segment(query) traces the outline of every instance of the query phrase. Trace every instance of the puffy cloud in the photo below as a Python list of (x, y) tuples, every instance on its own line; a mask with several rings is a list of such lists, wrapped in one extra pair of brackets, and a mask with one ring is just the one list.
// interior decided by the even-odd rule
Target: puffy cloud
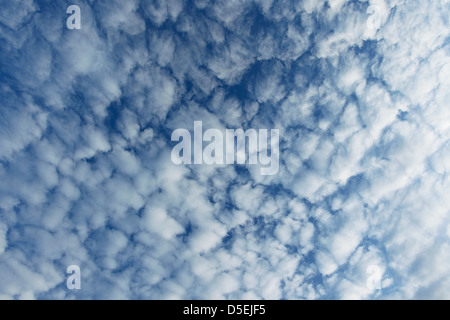
[[(192, 1), (137, 1), (79, 2), (82, 18), (80, 31), (65, 28), (66, 5), (33, 1), (3, 4), (0, 19), (1, 62), (0, 107), (0, 298), (8, 299), (206, 299), (312, 299), (449, 298), (449, 162), (449, 93), (448, 20), (441, 14), (450, 10), (447, 2), (361, 1)], [(258, 166), (234, 165), (174, 165), (170, 160), (171, 132), (179, 127), (192, 131), (194, 121), (201, 120), (205, 128), (280, 129), (280, 167), (277, 175), (261, 177)], [(66, 289), (64, 275), (68, 265), (80, 265), (83, 289), (75, 293)]]

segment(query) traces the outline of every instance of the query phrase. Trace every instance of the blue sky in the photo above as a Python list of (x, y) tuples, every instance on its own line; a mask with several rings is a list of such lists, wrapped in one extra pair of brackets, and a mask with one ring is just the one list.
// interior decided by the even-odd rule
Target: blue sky
[[(449, 1), (360, 0), (252, 1), (209, 0), (187, 1), (57, 1), (25, 0), (0, 2), (0, 299), (450, 299), (450, 147), (450, 92)], [(178, 128), (192, 130), (194, 121), (202, 121), (205, 128), (280, 129), (280, 168), (276, 175), (262, 176), (257, 165), (173, 165), (171, 133)], [(80, 291), (66, 288), (67, 266), (80, 265), (82, 283)], [(67, 29), (67, 6), (76, 4), (81, 10), (81, 29)], [(375, 269), (379, 286), (370, 286)]]

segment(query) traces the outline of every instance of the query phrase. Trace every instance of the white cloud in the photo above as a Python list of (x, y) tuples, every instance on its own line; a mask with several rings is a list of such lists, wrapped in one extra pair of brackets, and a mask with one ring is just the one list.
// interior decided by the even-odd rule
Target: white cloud
[[(88, 4), (82, 0), (82, 30), (68, 30), (63, 26), (64, 6), (39, 6), (31, 1), (4, 5), (0, 17), (2, 83), (0, 87), (0, 256), (1, 298), (21, 299), (128, 298), (307, 299), (330, 298), (447, 298), (449, 290), (449, 160), (449, 94), (448, 21), (441, 15), (449, 8), (445, 2), (361, 1), (238, 1), (196, 1), (191, 7), (176, 0), (141, 4), (137, 1)], [(260, 177), (258, 169), (241, 166), (176, 166), (170, 162), (170, 131), (179, 128), (192, 129), (193, 120), (201, 120), (208, 128), (280, 128), (280, 170), (276, 176)], [(82, 269), (84, 289), (77, 296), (64, 288), (66, 266), (78, 263)], [(367, 6), (376, 5), (380, 10), (380, 30), (367, 29)], [(381, 272), (381, 291), (367, 287), (369, 266), (377, 266)]]
[(0, 225), (0, 255), (3, 254), (8, 245), (7, 242), (7, 230), (8, 230), (7, 226), (2, 223)]
[(34, 1), (30, 0), (24, 0), (26, 1), (3, 4), (3, 9), (0, 15), (0, 21), (7, 26), (12, 29), (16, 29), (17, 28), (28, 20), (32, 14), (37, 8), (35, 6)]
[(173, 237), (184, 231), (180, 224), (173, 219), (168, 216), (164, 209), (158, 208), (147, 208), (146, 217), (146, 227), (151, 231), (156, 233), (160, 235), (165, 239), (173, 239)]

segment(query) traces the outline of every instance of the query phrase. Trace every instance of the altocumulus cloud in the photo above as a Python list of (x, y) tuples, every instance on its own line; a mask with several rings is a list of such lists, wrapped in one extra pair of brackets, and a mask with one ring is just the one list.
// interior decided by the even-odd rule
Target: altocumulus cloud
[[(309, 299), (450, 298), (450, 144), (450, 62), (448, 1), (346, 0), (166, 1), (72, 1), (81, 8), (81, 29), (69, 30), (66, 25), (68, 3), (42, 0), (1, 1), (0, 24), (0, 298), (5, 299), (243, 299)], [(174, 165), (170, 160), (172, 130), (192, 127), (193, 121), (203, 121), (204, 128), (280, 129), (280, 167), (277, 175), (261, 176), (258, 166), (228, 165)], [(82, 289), (71, 291), (66, 288), (66, 267), (74, 264), (81, 267)], [(376, 8), (376, 18), (367, 14), (368, 7)], [(371, 285), (372, 276), (378, 275), (378, 285)]]

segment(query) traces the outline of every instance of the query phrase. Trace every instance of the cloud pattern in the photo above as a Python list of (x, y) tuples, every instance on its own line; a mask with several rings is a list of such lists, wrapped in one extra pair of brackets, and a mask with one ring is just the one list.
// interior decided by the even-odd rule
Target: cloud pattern
[[(0, 30), (0, 299), (450, 299), (450, 108), (450, 82), (449, 1), (354, 0), (256, 1), (215, 0), (81, 1), (22, 0), (1, 2)], [(195, 119), (210, 128), (280, 128), (280, 169), (276, 176), (261, 176), (256, 166), (200, 165), (175, 166), (170, 160), (171, 132), (177, 128), (191, 128)], [(66, 289), (66, 266), (79, 264), (82, 274), (82, 290)], [(66, 7), (72, 4), (81, 6), (81, 30), (66, 29)], [(367, 286), (369, 266), (377, 266), (381, 279), (380, 289)], [(368, 6), (377, 6), (380, 29), (368, 27)]]

